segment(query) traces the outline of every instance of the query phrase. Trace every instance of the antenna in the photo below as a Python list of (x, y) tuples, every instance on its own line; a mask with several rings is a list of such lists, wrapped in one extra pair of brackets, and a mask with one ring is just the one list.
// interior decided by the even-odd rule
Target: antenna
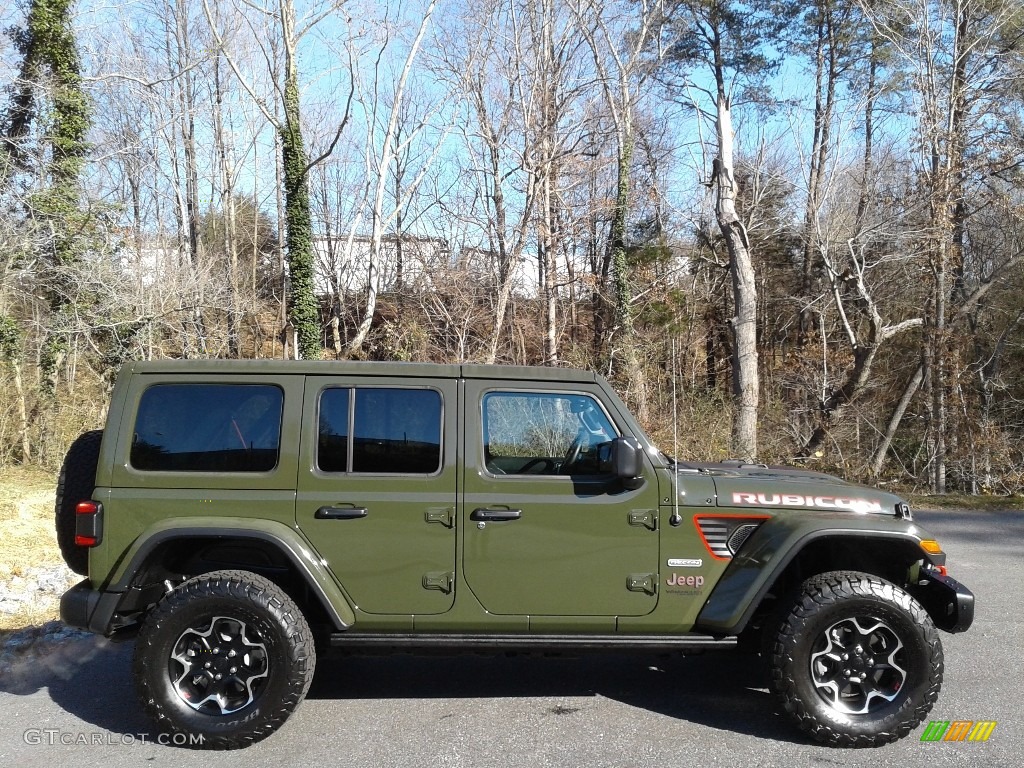
[(669, 521), (674, 528), (682, 524), (682, 518), (679, 512), (679, 491), (678, 484), (679, 480), (678, 461), (678, 417), (677, 394), (677, 340), (673, 335), (671, 347), (672, 363), (671, 367), (672, 379), (672, 410), (673, 432), (673, 458), (677, 465), (672, 468), (673, 476), (672, 490), (673, 496), (673, 511)]

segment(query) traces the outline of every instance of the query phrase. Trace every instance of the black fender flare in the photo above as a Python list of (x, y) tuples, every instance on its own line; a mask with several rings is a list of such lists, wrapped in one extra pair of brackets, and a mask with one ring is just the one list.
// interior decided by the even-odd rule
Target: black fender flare
[(101, 595), (119, 595), (116, 599), (100, 599), (88, 623), (89, 629), (109, 635), (114, 615), (132, 589), (137, 586), (134, 582), (136, 576), (159, 547), (172, 542), (190, 539), (256, 540), (273, 546), (286, 558), (316, 596), (337, 631), (345, 631), (355, 624), (356, 618), (351, 603), (316, 552), (292, 529), (276, 521), (258, 521), (258, 525), (250, 527), (238, 527), (210, 518), (200, 521), (178, 518), (164, 520), (137, 540), (125, 555), (126, 565), (118, 569), (120, 576), (106, 585)]
[(862, 529), (824, 528), (811, 531), (800, 536), (780, 553), (760, 535), (761, 529), (754, 533), (744, 547), (730, 563), (708, 597), (696, 620), (694, 630), (714, 635), (736, 635), (743, 631), (767, 594), (797, 556), (811, 544), (824, 539), (857, 539), (858, 543), (881, 540), (904, 544), (913, 555), (912, 561), (923, 560), (938, 565), (944, 564), (945, 555), (930, 555), (919, 547), (921, 538), (909, 532)]

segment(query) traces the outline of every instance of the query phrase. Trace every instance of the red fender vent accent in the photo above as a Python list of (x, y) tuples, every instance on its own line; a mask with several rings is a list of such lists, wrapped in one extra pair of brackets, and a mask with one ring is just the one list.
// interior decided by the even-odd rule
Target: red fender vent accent
[(706, 548), (713, 558), (726, 561), (731, 559), (740, 549), (754, 531), (770, 516), (766, 515), (694, 515), (694, 523)]

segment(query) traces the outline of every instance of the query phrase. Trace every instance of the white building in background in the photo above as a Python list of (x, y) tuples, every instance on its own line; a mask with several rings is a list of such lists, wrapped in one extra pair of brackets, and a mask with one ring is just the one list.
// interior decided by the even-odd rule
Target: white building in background
[[(388, 234), (382, 237), (381, 250), (376, 263), (375, 286), (378, 292), (394, 291), (400, 284), (407, 289), (421, 288), (430, 275), (449, 271), (451, 262), (451, 252), (448, 242), (442, 238), (410, 235), (403, 236), (400, 243), (396, 235)], [(356, 235), (350, 238), (346, 235), (328, 238), (323, 236), (314, 238), (315, 287), (318, 294), (353, 293), (365, 290), (369, 277), (370, 235)]]
[[(401, 255), (401, 284), (406, 291), (430, 291), (453, 283), (490, 291), (498, 290), (498, 258), (496, 252), (476, 247), (452, 248), (446, 238), (404, 235), (400, 247), (393, 233), (383, 236), (376, 274), (377, 292), (396, 291), (399, 285), (399, 255)], [(210, 279), (224, 268), (222, 263), (202, 258), (197, 266), (169, 239), (161, 240), (153, 238), (146, 241), (140, 254), (127, 242), (116, 256), (123, 273), (132, 275), (140, 287), (161, 284), (180, 288), (199, 279)], [(356, 294), (365, 291), (368, 279), (370, 242), (369, 235), (355, 235), (350, 242), (348, 236), (313, 238), (314, 284), (317, 295)], [(527, 253), (513, 265), (513, 293), (532, 298), (538, 294), (538, 262), (535, 253)]]
[[(377, 292), (397, 290), (400, 283), (404, 290), (433, 290), (437, 285), (471, 278), (476, 285), (496, 288), (498, 277), (497, 253), (485, 249), (472, 247), (453, 251), (448, 241), (439, 237), (404, 235), (400, 243), (394, 234), (383, 235), (375, 276)], [(329, 238), (321, 236), (314, 239), (315, 285), (318, 294), (357, 293), (366, 290), (369, 273), (370, 235), (356, 235), (350, 239), (347, 235)], [(526, 257), (513, 267), (514, 290), (517, 294), (532, 296), (537, 294), (537, 259)]]
[[(497, 252), (482, 248), (468, 247), (463, 249), (457, 254), (455, 268), (463, 274), (475, 275), (480, 283), (493, 291), (498, 291), (499, 263)], [(537, 295), (539, 282), (538, 275), (538, 262), (534, 254), (520, 258), (512, 267), (513, 292), (519, 295), (532, 297)]]

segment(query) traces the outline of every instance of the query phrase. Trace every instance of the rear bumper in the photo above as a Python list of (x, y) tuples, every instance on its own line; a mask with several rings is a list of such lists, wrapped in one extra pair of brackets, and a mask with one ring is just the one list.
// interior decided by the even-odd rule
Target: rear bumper
[(913, 596), (922, 604), (937, 627), (947, 632), (954, 633), (966, 631), (973, 624), (975, 605), (974, 594), (966, 587), (951, 577), (942, 575), (935, 571), (922, 569), (918, 583), (911, 590)]
[(60, 599), (60, 619), (67, 625), (104, 635), (111, 634), (115, 612), (122, 597), (121, 593), (99, 591), (92, 588), (87, 578), (66, 591)]

